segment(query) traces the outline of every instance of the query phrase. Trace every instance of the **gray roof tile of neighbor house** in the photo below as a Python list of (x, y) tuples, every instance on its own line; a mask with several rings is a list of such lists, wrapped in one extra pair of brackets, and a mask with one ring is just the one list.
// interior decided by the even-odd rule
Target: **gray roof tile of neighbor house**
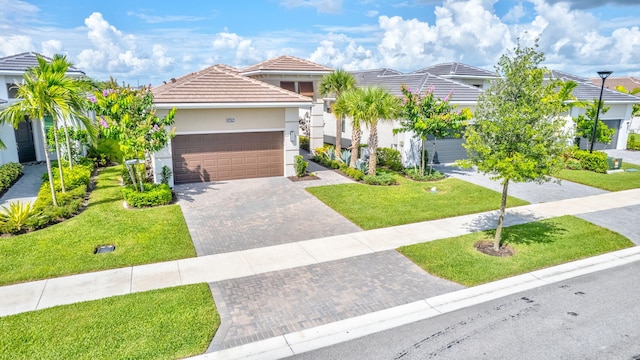
[(414, 71), (413, 73), (428, 73), (439, 76), (446, 77), (464, 77), (487, 78), (492, 78), (496, 77), (496, 73), (491, 71), (479, 68), (458, 62), (454, 62), (450, 63), (446, 63), (438, 64)]
[(482, 91), (476, 87), (463, 84), (428, 73), (420, 73), (384, 75), (379, 75), (385, 73), (388, 69), (377, 69), (368, 71), (358, 71), (350, 72), (356, 79), (357, 85), (361, 87), (368, 86), (380, 86), (386, 89), (391, 93), (397, 96), (402, 96), (401, 87), (405, 86), (413, 92), (423, 93), (433, 87), (435, 97), (444, 98), (452, 91), (451, 100), (454, 103), (475, 102)]
[[(559, 71), (554, 70), (550, 73), (553, 78), (560, 79), (564, 81), (575, 81), (577, 85), (572, 94), (579, 100), (591, 101), (599, 98), (600, 95), (601, 83), (596, 85), (590, 79)], [(616, 90), (609, 89), (605, 87), (602, 98), (605, 103), (640, 103), (640, 97), (623, 93)]]
[(296, 103), (310, 104), (312, 99), (289, 91), (230, 71), (227, 65), (215, 65), (173, 80), (152, 89), (154, 96), (155, 103), (180, 103), (184, 104), (193, 103)]
[(245, 75), (252, 74), (268, 73), (295, 72), (313, 73), (324, 74), (333, 71), (333, 69), (310, 61), (287, 55), (283, 55), (248, 67), (240, 70), (240, 73)]
[[(631, 91), (637, 88), (640, 88), (640, 78), (628, 76), (626, 77), (611, 77), (607, 78), (605, 84), (605, 88), (614, 89), (618, 86), (623, 86), (627, 91)], [(602, 81), (601, 78), (591, 78), (592, 83), (600, 87)]]
[[(38, 66), (36, 55), (39, 55), (49, 62), (53, 59), (33, 52), (26, 52), (18, 54), (0, 58), (0, 74), (22, 74), (30, 68)], [(85, 73), (75, 67), (69, 67), (67, 74), (72, 75), (85, 75)]]

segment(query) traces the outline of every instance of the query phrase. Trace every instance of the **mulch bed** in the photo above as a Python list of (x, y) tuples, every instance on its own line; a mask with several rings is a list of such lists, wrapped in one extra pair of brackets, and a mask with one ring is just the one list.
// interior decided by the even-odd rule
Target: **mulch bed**
[(301, 177), (296, 176), (292, 176), (288, 177), (289, 180), (293, 182), (303, 181), (312, 180), (319, 180), (320, 178), (314, 175), (313, 175), (306, 174)]
[(492, 241), (480, 241), (474, 244), (474, 247), (480, 252), (492, 256), (504, 257), (513, 256), (516, 250), (509, 246), (504, 245), (500, 246), (499, 250), (497, 252), (493, 247), (494, 245)]

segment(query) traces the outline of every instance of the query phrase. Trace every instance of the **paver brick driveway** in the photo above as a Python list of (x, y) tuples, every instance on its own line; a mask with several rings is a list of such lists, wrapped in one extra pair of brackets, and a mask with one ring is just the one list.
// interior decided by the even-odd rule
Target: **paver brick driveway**
[(308, 186), (317, 186), (332, 183), (350, 182), (350, 180), (328, 170), (319, 172), (320, 180), (293, 182), (283, 177), (277, 177), (206, 183), (198, 183), (177, 185), (175, 189), (198, 255), (201, 256), (249, 249), (361, 231), (359, 227), (343, 217), (307, 192), (304, 188)]

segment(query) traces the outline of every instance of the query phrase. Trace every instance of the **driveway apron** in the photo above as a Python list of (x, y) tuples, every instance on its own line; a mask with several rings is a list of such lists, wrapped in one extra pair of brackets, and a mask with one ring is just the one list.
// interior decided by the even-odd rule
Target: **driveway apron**
[(324, 168), (317, 173), (321, 179), (295, 182), (283, 177), (275, 177), (218, 182), (177, 185), (175, 190), (197, 252), (198, 256), (250, 249), (361, 231), (361, 229), (307, 192), (304, 187), (351, 182), (351, 180)]

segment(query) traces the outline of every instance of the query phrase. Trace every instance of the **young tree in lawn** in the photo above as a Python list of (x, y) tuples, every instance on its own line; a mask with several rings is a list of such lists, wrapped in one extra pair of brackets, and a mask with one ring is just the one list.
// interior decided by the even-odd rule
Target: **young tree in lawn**
[[(356, 81), (354, 77), (343, 69), (337, 69), (331, 73), (323, 76), (319, 85), (319, 92), (322, 96), (326, 97), (333, 94), (337, 102), (342, 94), (347, 91), (355, 88)], [(332, 107), (336, 121), (336, 141), (335, 148), (336, 156), (340, 157), (341, 149), (341, 139), (343, 116), (345, 114), (339, 114), (335, 112)]]
[[(580, 138), (584, 136), (588, 141), (590, 145), (592, 141), (608, 144), (610, 143), (615, 132), (615, 129), (608, 127), (604, 122), (600, 121), (598, 122), (596, 130), (596, 139), (592, 139), (594, 123), (598, 109), (598, 99), (594, 99), (593, 102), (585, 104), (586, 113), (578, 116), (573, 119), (576, 124), (576, 136)], [(603, 101), (601, 105), (600, 114), (606, 114), (611, 106), (605, 106)]]
[(428, 89), (423, 95), (413, 93), (404, 86), (401, 88), (404, 98), (404, 102), (401, 109), (401, 113), (400, 128), (394, 129), (394, 133), (403, 132), (412, 132), (421, 139), (421, 160), (420, 173), (424, 177), (425, 164), (424, 149), (428, 135), (433, 135), (433, 148), (430, 160), (430, 172), (433, 172), (433, 163), (437, 148), (437, 138), (454, 137), (459, 137), (466, 120), (471, 119), (471, 113), (467, 108), (455, 113), (456, 105), (450, 104), (451, 93), (443, 99), (435, 97), (433, 88)]
[(119, 141), (120, 148), (125, 157), (125, 162), (130, 159), (133, 164), (128, 169), (134, 188), (140, 192), (144, 192), (143, 180), (144, 176), (143, 171), (140, 167), (139, 159), (145, 159), (151, 154), (164, 148), (175, 133), (175, 128), (167, 132), (168, 127), (174, 124), (175, 108), (169, 111), (167, 115), (161, 118), (157, 116), (153, 103), (153, 95), (149, 86), (136, 89), (129, 87), (122, 87), (115, 89), (105, 89), (101, 92), (96, 92), (94, 108), (104, 135)]
[(459, 163), (466, 166), (475, 165), (479, 171), (490, 175), (493, 180), (499, 180), (502, 185), (502, 196), (499, 216), (494, 239), (494, 249), (498, 250), (501, 244), (501, 236), (510, 182), (543, 182), (551, 180), (549, 176), (563, 168), (564, 164), (562, 156), (568, 146), (568, 135), (563, 130), (566, 120), (560, 116), (567, 109), (566, 102), (575, 83), (556, 80), (545, 80), (545, 74), (549, 71), (539, 65), (544, 61), (544, 54), (538, 51), (537, 40), (534, 47), (523, 47), (519, 44), (512, 52), (502, 55), (495, 70), (499, 76), (480, 96), (475, 114), (476, 123), (466, 128), (464, 145), (470, 158)]

